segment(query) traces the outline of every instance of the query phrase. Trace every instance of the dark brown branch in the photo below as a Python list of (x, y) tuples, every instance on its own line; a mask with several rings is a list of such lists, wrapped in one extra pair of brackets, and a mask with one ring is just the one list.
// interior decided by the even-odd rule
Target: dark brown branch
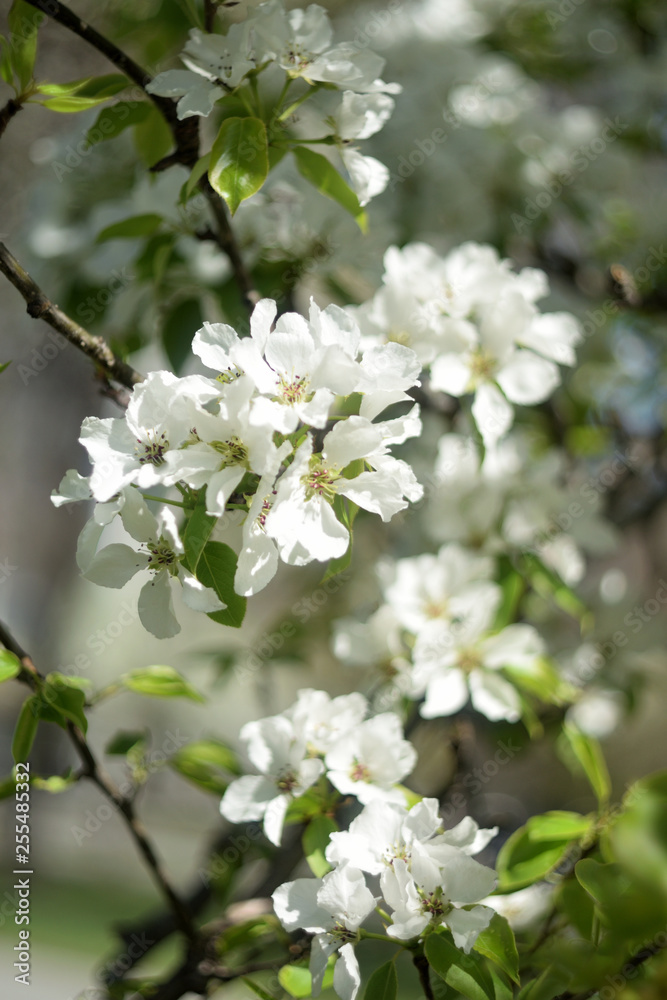
[(217, 5), (215, 0), (204, 0), (204, 30), (209, 33), (212, 33), (214, 29), (217, 10)]
[(33, 318), (43, 320), (96, 363), (108, 378), (130, 389), (143, 380), (144, 376), (116, 356), (102, 337), (92, 335), (53, 304), (11, 253), (4, 244), (0, 242), (0, 270), (17, 289), (26, 301), (28, 314)]
[(435, 1000), (433, 991), (430, 980), (430, 969), (428, 961), (423, 953), (413, 953), (413, 963), (417, 970), (424, 995), (427, 1000)]
[[(124, 796), (111, 779), (98, 764), (81, 730), (69, 721), (66, 730), (83, 766), (83, 772), (117, 808), (125, 820), (131, 835), (155, 882), (168, 904), (178, 928), (190, 942), (198, 942), (198, 934), (188, 910), (171, 885), (142, 825), (134, 813), (132, 801)], [(18, 657), (22, 668), (17, 679), (31, 688), (34, 692), (39, 693), (45, 680), (29, 656), (2, 623), (0, 623), (0, 640), (5, 648)]]
[(22, 103), (18, 100), (11, 98), (0, 111), (0, 137), (2, 136), (9, 122), (22, 108)]
[[(148, 93), (146, 89), (152, 78), (149, 73), (111, 42), (88, 25), (58, 0), (26, 0), (30, 5), (45, 13), (83, 39), (105, 56), (143, 90), (162, 114), (171, 129), (176, 149), (153, 167), (153, 171), (160, 171), (178, 163), (190, 168), (195, 164), (199, 156), (198, 120), (196, 116), (181, 120), (177, 118), (176, 104), (173, 100)], [(246, 308), (251, 312), (259, 297), (253, 285), (251, 277), (243, 261), (224, 203), (213, 189), (205, 175), (199, 183), (200, 188), (208, 200), (219, 228), (216, 238), (217, 243), (229, 258)]]

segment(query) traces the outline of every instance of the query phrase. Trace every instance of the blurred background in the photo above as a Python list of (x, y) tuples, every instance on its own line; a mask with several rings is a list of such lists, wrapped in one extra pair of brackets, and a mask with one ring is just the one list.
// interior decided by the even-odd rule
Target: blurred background
[[(666, 367), (667, 239), (667, 9), (661, 0), (394, 0), (385, 4), (325, 0), (339, 40), (350, 39), (385, 56), (384, 79), (402, 84), (393, 118), (364, 148), (390, 169), (390, 185), (369, 205), (370, 231), (363, 238), (338, 206), (319, 197), (284, 160), (265, 189), (240, 208), (234, 223), (262, 294), (283, 293), (281, 308), (362, 302), (378, 288), (387, 246), (425, 240), (442, 254), (468, 239), (491, 244), (519, 265), (544, 268), (552, 291), (542, 308), (572, 310), (584, 324), (578, 364), (554, 399), (519, 419), (535, 440), (562, 450), (557, 499), (547, 513), (551, 524), (586, 487), (598, 523), (572, 533), (583, 571), (573, 574), (573, 586), (595, 612), (595, 629), (582, 640), (578, 623), (535, 597), (533, 612), (564, 668), (602, 650), (587, 724), (603, 739), (617, 795), (634, 779), (665, 764), (664, 718), (667, 693), (664, 605), (656, 597), (667, 576)], [(332, 658), (331, 620), (371, 612), (380, 601), (373, 565), (384, 551), (406, 556), (429, 532), (422, 511), (407, 512), (385, 529), (367, 520), (349, 574), (322, 591), (320, 566), (281, 574), (250, 606), (244, 627), (234, 634), (179, 607), (182, 633), (166, 644), (151, 638), (138, 623), (134, 583), (120, 591), (102, 590), (78, 578), (75, 541), (88, 513), (80, 506), (53, 507), (48, 497), (69, 467), (87, 471), (77, 437), (85, 415), (117, 416), (86, 360), (26, 315), (23, 300), (4, 279), (0, 284), (0, 363), (12, 361), (0, 377), (0, 616), (41, 668), (80, 675), (100, 689), (124, 671), (163, 662), (183, 672), (210, 701), (171, 703), (119, 694), (99, 704), (91, 719), (89, 740), (100, 756), (116, 732), (151, 730), (142, 763), (148, 779), (139, 799), (140, 812), (179, 888), (193, 885), (220, 824), (217, 797), (201, 792), (168, 767), (167, 758), (186, 743), (212, 736), (235, 743), (243, 721), (284, 709), (299, 687), (324, 687), (334, 695), (356, 688), (359, 675)], [(101, 333), (139, 369), (199, 370), (187, 359), (189, 340), (203, 320), (244, 321), (225, 256), (194, 234), (206, 223), (205, 207), (195, 199), (154, 238), (94, 243), (100, 229), (129, 215), (168, 210), (188, 174), (180, 167), (152, 176), (145, 170), (169, 149), (158, 123), (89, 148), (82, 140), (98, 112), (62, 116), (30, 104), (10, 122), (0, 146), (1, 237), (52, 299), (94, 333)], [(154, 910), (158, 898), (118, 818), (101, 811), (99, 792), (81, 781), (64, 794), (33, 791), (31, 804), (33, 861), (33, 995), (47, 1000), (94, 999), (100, 966), (118, 948), (113, 929)], [(467, 805), (474, 817), (508, 834), (536, 810), (590, 807), (587, 785), (572, 779), (546, 738), (523, 748)], [(72, 8), (154, 73), (173, 67), (189, 24), (186, 4), (174, 0), (73, 0)], [(63, 28), (47, 21), (40, 30), (37, 78), (57, 82), (110, 72), (108, 63)], [(412, 786), (433, 793), (455, 766), (449, 735), (425, 736), (418, 727), (411, 735), (423, 755)], [(3, 859), (0, 960), (8, 969), (16, 933), (8, 900), (14, 820), (10, 800), (0, 804)], [(496, 742), (521, 727), (471, 726), (464, 717), (458, 732), (467, 771), (489, 759)], [(64, 735), (56, 726), (43, 726), (32, 764), (40, 774), (60, 774), (75, 764)], [(0, 729), (5, 778), (11, 770), (11, 733), (25, 692), (8, 683), (0, 691)], [(424, 448), (448, 427), (448, 413), (427, 413)], [(243, 2), (221, 11), (221, 23), (245, 17)], [(107, 765), (120, 782), (129, 764), (111, 758)], [(20, 987), (3, 979), (3, 998), (23, 996)], [(0, 83), (0, 104), (12, 93)]]

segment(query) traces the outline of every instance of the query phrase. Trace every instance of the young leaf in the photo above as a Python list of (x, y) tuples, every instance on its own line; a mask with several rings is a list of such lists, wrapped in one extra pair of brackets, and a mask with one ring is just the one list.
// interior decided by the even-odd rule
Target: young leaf
[(222, 795), (226, 789), (229, 782), (228, 777), (229, 773), (239, 776), (241, 769), (236, 756), (230, 748), (216, 740), (202, 740), (187, 745), (176, 752), (167, 762), (173, 769), (203, 789), (217, 795)]
[[(58, 714), (64, 719), (73, 723), (85, 734), (87, 730), (87, 719), (85, 715), (85, 694), (77, 683), (78, 678), (71, 678), (58, 673), (52, 673), (47, 676), (41, 696), (43, 703)], [(42, 718), (46, 717), (42, 711)]]
[(19, 86), (19, 93), (24, 92), (32, 80), (37, 48), (37, 31), (44, 18), (43, 14), (22, 0), (14, 0), (8, 15), (8, 24), (10, 32), (9, 61), (12, 67)]
[(519, 959), (514, 934), (506, 919), (499, 914), (495, 914), (488, 928), (479, 934), (472, 948), (497, 964), (514, 982), (519, 983)]
[(149, 101), (131, 102), (120, 101), (110, 106), (101, 110), (96, 120), (86, 134), (85, 141), (89, 147), (104, 141), (114, 138), (128, 128), (145, 121), (151, 110)]
[(202, 552), (218, 519), (214, 516), (206, 514), (206, 505), (205, 490), (202, 490), (195, 507), (185, 527), (182, 540), (189, 569), (196, 574), (197, 567)]
[(4, 372), (9, 366), (11, 363), (11, 361), (8, 362), (0, 364), (0, 373)]
[(527, 984), (518, 994), (517, 1000), (550, 1000), (564, 992), (570, 982), (570, 978), (564, 970), (549, 966), (539, 977)]
[(467, 956), (442, 935), (433, 933), (426, 939), (425, 950), (426, 958), (433, 969), (447, 984), (470, 1000), (495, 1000), (495, 993), (492, 981), (481, 960), (472, 952)]
[(129, 85), (130, 81), (127, 77), (121, 74), (109, 74), (98, 77), (88, 77), (60, 84), (39, 83), (38, 92), (46, 96), (61, 97), (69, 97), (76, 96), (77, 98), (101, 100), (108, 99)]
[(258, 118), (238, 118), (234, 117), (224, 121), (212, 148), (209, 169), (209, 178), (212, 186), (227, 203), (233, 216), (241, 202), (260, 190), (268, 174), (268, 144), (265, 124)]
[[(286, 965), (279, 970), (278, 977), (279, 983), (290, 995), (298, 1000), (312, 997), (312, 980), (308, 967), (293, 965)], [(333, 983), (333, 969), (337, 956), (333, 955), (329, 957), (327, 969), (325, 973), (322, 985), (322, 991), (326, 990)]]
[(136, 125), (133, 135), (135, 146), (141, 159), (148, 168), (152, 167), (167, 155), (173, 146), (173, 138), (170, 128), (156, 107), (150, 104), (148, 114), (144, 120)]
[(15, 763), (25, 763), (30, 753), (38, 727), (39, 719), (39, 699), (35, 696), (31, 696), (24, 702), (18, 718), (12, 741), (12, 753)]
[(557, 837), (551, 840), (538, 839), (533, 836), (531, 821), (514, 832), (500, 850), (496, 863), (499, 879), (498, 888), (502, 891), (512, 891), (529, 885), (546, 876), (558, 863), (571, 839), (567, 837)]
[(247, 599), (235, 593), (233, 585), (237, 562), (237, 557), (230, 547), (219, 542), (207, 542), (202, 551), (198, 562), (196, 576), (205, 586), (213, 588), (219, 598), (227, 607), (221, 611), (210, 613), (208, 617), (220, 624), (232, 627), (241, 627), (246, 611)]
[(329, 844), (330, 834), (339, 830), (336, 822), (328, 816), (320, 815), (311, 820), (303, 833), (302, 842), (305, 858), (311, 870), (316, 877), (322, 877), (332, 869), (325, 857), (325, 851)]
[(395, 1000), (397, 995), (398, 985), (396, 970), (394, 961), (393, 960), (386, 963), (376, 970), (371, 976), (368, 981), (364, 995), (364, 1000)]
[(564, 722), (562, 733), (561, 751), (566, 763), (570, 766), (572, 757), (584, 772), (601, 806), (607, 804), (611, 791), (611, 781), (601, 748), (597, 740), (581, 731), (572, 723)]
[(0, 650), (0, 682), (13, 678), (20, 672), (21, 666), (20, 662), (16, 656), (7, 650)]
[(297, 167), (302, 176), (317, 188), (324, 195), (336, 201), (354, 217), (362, 232), (366, 232), (367, 224), (366, 214), (360, 205), (357, 196), (347, 184), (341, 175), (323, 155), (300, 146), (293, 149)]
[(133, 692), (152, 697), (183, 697), (200, 702), (206, 701), (173, 667), (160, 665), (147, 667), (122, 676), (121, 681), (124, 687)]
[(163, 345), (174, 373), (179, 374), (187, 359), (191, 357), (192, 331), (200, 328), (203, 324), (203, 318), (201, 306), (198, 298), (191, 297), (181, 301), (165, 314), (163, 318), (161, 335)]
[(113, 239), (126, 238), (134, 238), (152, 235), (159, 227), (163, 220), (162, 216), (154, 213), (146, 213), (131, 217), (106, 227), (98, 235), (95, 242), (100, 243)]
[(179, 202), (184, 205), (192, 197), (196, 190), (200, 179), (208, 172), (210, 161), (210, 152), (199, 158), (192, 169), (190, 176), (181, 189), (179, 197)]
[(274, 997), (260, 986), (247, 977), (243, 976), (242, 981), (262, 1000), (275, 1000), (275, 997)]
[(141, 744), (145, 744), (147, 740), (147, 731), (134, 732), (120, 731), (114, 735), (105, 747), (105, 754), (112, 755), (124, 756), (131, 750)]

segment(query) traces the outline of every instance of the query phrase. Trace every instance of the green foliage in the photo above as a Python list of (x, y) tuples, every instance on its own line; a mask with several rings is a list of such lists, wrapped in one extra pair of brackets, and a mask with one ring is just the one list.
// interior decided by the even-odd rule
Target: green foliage
[(100, 243), (115, 239), (135, 238), (153, 235), (163, 222), (163, 217), (155, 213), (144, 213), (126, 219), (106, 227), (98, 234), (96, 242)]
[(331, 833), (336, 832), (339, 828), (335, 820), (325, 815), (319, 815), (311, 819), (303, 833), (302, 842), (305, 858), (311, 870), (316, 877), (321, 878), (331, 870), (331, 866), (325, 858), (325, 852), (328, 847)]
[[(278, 977), (280, 984), (287, 993), (298, 1000), (312, 996), (312, 978), (308, 968), (300, 965), (286, 965), (279, 970)], [(322, 986), (323, 991), (332, 985), (336, 955), (332, 955), (329, 959)]]
[(12, 741), (12, 755), (15, 763), (26, 763), (33, 745), (39, 722), (39, 699), (35, 696), (31, 696), (25, 701), (19, 714)]
[(603, 847), (609, 855), (617, 859), (634, 876), (648, 881), (667, 898), (667, 771), (661, 771), (647, 777), (634, 784), (627, 793), (623, 809), (606, 829), (603, 838)]
[(116, 137), (128, 128), (146, 121), (150, 114), (152, 106), (148, 101), (119, 101), (108, 107), (101, 110), (94, 123), (86, 134), (86, 141), (89, 147)]
[(204, 487), (199, 493), (196, 505), (187, 522), (182, 537), (183, 544), (188, 567), (195, 575), (201, 554), (209, 538), (217, 520), (216, 516), (206, 514), (206, 491)]
[(0, 364), (0, 373), (4, 372), (10, 365), (12, 361), (10, 361)]
[(324, 156), (304, 147), (299, 146), (293, 149), (297, 167), (302, 176), (318, 189), (324, 195), (334, 200), (353, 216), (363, 233), (367, 228), (367, 216), (362, 208), (356, 195), (348, 185), (340, 174)]
[(223, 794), (229, 782), (229, 775), (237, 776), (242, 772), (236, 754), (225, 744), (215, 739), (208, 739), (191, 743), (177, 751), (169, 760), (169, 765), (180, 774), (199, 787), (218, 796)]
[[(66, 676), (58, 673), (51, 673), (45, 678), (45, 683), (40, 695), (42, 703), (41, 716), (49, 721), (54, 721), (64, 727), (70, 722), (78, 727), (85, 734), (87, 730), (87, 719), (85, 713), (85, 695), (80, 684), (80, 678)], [(47, 714), (48, 708), (61, 718), (49, 719)]]
[(601, 806), (607, 804), (611, 790), (611, 783), (609, 774), (599, 742), (594, 738), (582, 732), (573, 723), (565, 722), (562, 731), (562, 735), (557, 744), (557, 748), (563, 760), (574, 773), (583, 772), (588, 780)]
[(466, 955), (441, 933), (428, 935), (425, 945), (425, 954), (430, 966), (450, 987), (470, 1000), (496, 1000), (496, 996), (493, 981), (481, 958), (473, 952)]
[(501, 968), (513, 982), (519, 983), (519, 959), (514, 934), (506, 919), (499, 914), (495, 914), (488, 928), (480, 933), (474, 945), (474, 950), (485, 956)]
[(7, 650), (2, 649), (0, 652), (0, 683), (17, 676), (21, 669), (21, 664), (17, 657), (12, 653)]
[(239, 118), (233, 117), (224, 121), (211, 150), (209, 169), (209, 179), (214, 189), (227, 203), (233, 216), (241, 202), (259, 191), (267, 177), (269, 168), (268, 159), (268, 142), (265, 124), (260, 119), (254, 118)]
[(531, 818), (526, 825), (515, 831), (502, 847), (497, 859), (496, 866), (499, 877), (498, 890), (508, 892), (527, 886), (547, 876), (558, 864), (570, 844), (577, 843), (589, 833), (593, 825), (593, 818), (573, 813), (555, 811)]
[(398, 985), (395, 963), (391, 960), (375, 970), (368, 980), (364, 994), (364, 1000), (395, 1000), (397, 995)]
[(147, 744), (148, 730), (138, 732), (124, 731), (120, 731), (114, 735), (105, 747), (105, 753), (108, 755), (126, 756), (129, 752), (138, 747), (143, 747)]
[(91, 109), (108, 100), (127, 87), (131, 83), (123, 74), (109, 74), (103, 76), (85, 78), (61, 84), (40, 83), (36, 88), (36, 92), (48, 99), (35, 102), (42, 104), (50, 110), (62, 113), (74, 113)]
[(120, 683), (129, 691), (151, 697), (165, 697), (169, 698), (182, 697), (199, 702), (206, 701), (173, 667), (161, 665), (154, 665), (125, 674), (120, 679)]
[(37, 31), (45, 16), (23, 0), (14, 0), (8, 14), (8, 24), (10, 33), (8, 41), (3, 39), (5, 50), (2, 61), (2, 77), (9, 85), (14, 86), (18, 95), (28, 91), (32, 80), (37, 48)]
[(200, 554), (196, 575), (200, 582), (214, 590), (219, 598), (227, 607), (221, 611), (210, 613), (208, 617), (220, 624), (237, 628), (241, 626), (246, 613), (247, 599), (235, 593), (233, 584), (237, 563), (237, 556), (230, 547), (220, 542), (207, 542)]

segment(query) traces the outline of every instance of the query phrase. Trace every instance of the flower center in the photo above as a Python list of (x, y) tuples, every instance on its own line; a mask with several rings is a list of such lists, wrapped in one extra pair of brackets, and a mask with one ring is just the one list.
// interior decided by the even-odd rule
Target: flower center
[(169, 442), (164, 431), (158, 436), (155, 431), (148, 431), (146, 440), (137, 439), (137, 446), (135, 446), (135, 451), (139, 464), (151, 464), (157, 467), (165, 462), (164, 453), (169, 449)]
[(247, 449), (241, 440), (236, 436), (232, 436), (230, 439), (222, 441), (213, 441), (209, 443), (223, 458), (223, 467), (238, 465), (247, 465), (248, 453)]
[(437, 887), (434, 891), (430, 893), (420, 890), (421, 901), (422, 909), (436, 917), (440, 917), (451, 910), (451, 906), (447, 901), (443, 899), (443, 891), (442, 887)]
[(479, 668), (482, 664), (482, 660), (478, 652), (472, 649), (462, 650), (459, 655), (458, 660), (458, 665), (461, 670), (467, 673)]
[(368, 783), (372, 782), (372, 775), (368, 766), (359, 761), (355, 758), (353, 762), (353, 765), (350, 771), (350, 778), (355, 781), (362, 781)]
[(299, 42), (292, 42), (287, 44), (283, 52), (281, 60), (281, 65), (289, 71), (290, 75), (299, 75), (313, 62), (313, 56)]
[(296, 375), (290, 383), (284, 376), (280, 376), (280, 386), (279, 393), (280, 401), (286, 404), (292, 404), (304, 402), (307, 397), (308, 377)]
[(314, 456), (311, 460), (309, 471), (301, 480), (306, 488), (306, 498), (310, 499), (314, 496), (323, 496), (328, 502), (332, 503), (337, 491), (334, 484), (340, 477), (339, 470), (335, 467), (326, 468), (320, 458)]
[(149, 553), (148, 568), (155, 573), (165, 569), (173, 575), (176, 571), (177, 556), (167, 541), (162, 537), (156, 542), (149, 542), (145, 545)]
[(276, 785), (279, 791), (285, 793), (291, 793), (299, 784), (297, 776), (295, 772), (290, 770), (284, 770), (278, 777), (276, 781)]
[(239, 369), (236, 365), (228, 368), (217, 376), (216, 380), (222, 383), (227, 384), (232, 383), (245, 374), (243, 370)]
[(412, 337), (407, 330), (391, 330), (387, 337), (388, 342), (394, 342), (406, 346), (410, 346)]
[(472, 388), (483, 382), (493, 380), (498, 364), (497, 359), (491, 354), (482, 349), (478, 349), (473, 353), (470, 364), (471, 372), (470, 384)]

